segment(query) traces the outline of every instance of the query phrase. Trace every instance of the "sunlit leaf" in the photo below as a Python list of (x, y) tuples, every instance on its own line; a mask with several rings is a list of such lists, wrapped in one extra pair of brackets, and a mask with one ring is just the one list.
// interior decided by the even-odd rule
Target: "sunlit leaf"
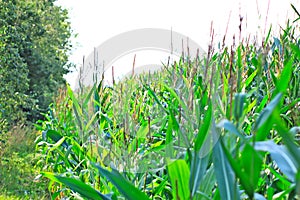
[(121, 194), (129, 200), (138, 200), (136, 199), (143, 200), (147, 200), (149, 199), (146, 194), (141, 191), (138, 189), (131, 183), (127, 180), (117, 171), (113, 169), (112, 171), (109, 171), (95, 164), (94, 166), (99, 170), (100, 175), (104, 176), (105, 177), (114, 184)]
[(89, 199), (96, 200), (109, 200), (111, 199), (110, 195), (106, 195), (102, 194), (94, 189), (90, 186), (76, 179), (72, 178), (65, 177), (57, 175), (52, 174), (54, 173), (47, 172), (43, 172), (42, 175), (52, 180), (53, 181), (64, 184), (68, 187), (75, 192), (77, 192), (83, 196)]
[(168, 172), (171, 182), (172, 186), (172, 190), (173, 198), (182, 200), (189, 199), (190, 196), (189, 183), (190, 172), (187, 164), (185, 161), (180, 159), (181, 160), (176, 160), (169, 163), (167, 167), (168, 168)]

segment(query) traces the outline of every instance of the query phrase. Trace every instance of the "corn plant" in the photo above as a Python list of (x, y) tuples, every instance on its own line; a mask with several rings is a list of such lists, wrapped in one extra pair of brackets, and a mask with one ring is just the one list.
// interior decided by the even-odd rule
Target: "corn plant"
[(103, 86), (103, 80), (89, 88), (83, 88), (77, 93), (68, 88), (45, 115), (46, 120), (40, 122), (37, 126), (41, 133), (37, 140), (37, 150), (41, 159), (38, 164), (43, 172), (41, 174), (51, 180), (49, 188), (53, 198), (64, 198), (68, 196), (74, 198), (103, 199), (269, 199), (297, 198), (300, 192), (299, 166), (300, 162), (298, 141), (300, 118), (299, 75), (300, 43), (296, 22), (288, 22), (280, 37), (271, 37), (271, 28), (262, 45), (243, 43), (215, 50), (211, 47), (206, 58), (198, 57), (191, 61), (188, 56), (184, 56), (177, 62), (165, 65), (161, 71), (151, 74), (133, 75), (112, 86)]

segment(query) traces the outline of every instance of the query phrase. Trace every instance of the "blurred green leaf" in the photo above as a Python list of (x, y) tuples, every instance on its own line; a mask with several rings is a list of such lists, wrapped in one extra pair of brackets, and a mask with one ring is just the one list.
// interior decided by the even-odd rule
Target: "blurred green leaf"
[(258, 70), (256, 70), (252, 73), (251, 74), (251, 75), (247, 77), (247, 78), (244, 83), (244, 86), (242, 87), (246, 88), (250, 85), (257, 74)]
[[(223, 148), (221, 144), (222, 136), (221, 138), (213, 138), (217, 140), (217, 141), (213, 148), (213, 152), (212, 156), (214, 165), (215, 173), (221, 198), (225, 200), (238, 199), (239, 199), (239, 195), (237, 190), (237, 186), (235, 180), (235, 175), (233, 169), (232, 169), (230, 164), (225, 153), (224, 154)], [(215, 137), (219, 135), (213, 121), (212, 129), (212, 133)]]
[(244, 105), (246, 96), (246, 94), (242, 93), (237, 93), (236, 95), (235, 93), (234, 109), (234, 116), (237, 122), (238, 122), (241, 117), (242, 119), (244, 109)]
[[(68, 148), (68, 145), (61, 134), (58, 132), (54, 130), (47, 130), (46, 134), (47, 136), (48, 137), (56, 143), (58, 144), (56, 145), (61, 145), (62, 143), (63, 147)], [(60, 141), (60, 144), (57, 143)]]
[[(230, 173), (234, 173), (239, 179), (247, 194), (252, 198), (254, 194), (253, 193), (253, 189), (249, 184), (249, 179), (248, 175), (244, 172), (239, 163), (239, 162), (234, 159), (229, 151), (225, 146), (221, 140), (220, 141), (219, 147), (220, 145), (222, 146), (217, 148), (222, 148), (222, 149), (218, 151), (222, 152), (223, 157), (225, 157), (228, 162), (223, 162), (228, 164), (229, 163), (232, 169), (230, 172)], [(239, 196), (238, 192), (236, 192), (235, 196)], [(223, 174), (218, 176), (222, 177), (219, 179), (222, 179)], [(217, 177), (217, 173), (216, 171), (216, 175)], [(227, 174), (226, 179), (228, 176)], [(232, 188), (231, 188), (232, 190), (234, 189)], [(217, 178), (218, 180), (218, 177)]]
[(280, 75), (280, 79), (279, 80), (276, 89), (279, 91), (277, 92), (285, 93), (286, 89), (287, 89), (290, 82), (293, 70), (292, 66), (294, 58), (290, 58), (289, 60), (285, 62), (284, 67)]
[(172, 161), (168, 161), (170, 162), (167, 167), (170, 180), (171, 181), (173, 198), (179, 200), (186, 200), (190, 198), (190, 197), (189, 183), (190, 171), (187, 164), (184, 160), (179, 159), (179, 160)]
[(294, 11), (298, 16), (298, 18), (293, 21), (294, 23), (300, 19), (300, 14), (296, 8), (292, 3), (291, 6)]
[(267, 46), (270, 38), (272, 27), (272, 26), (271, 24), (266, 38), (264, 42), (264, 48)]
[(194, 151), (193, 153), (190, 170), (190, 175), (189, 182), (191, 198), (193, 198), (198, 190), (202, 180), (203, 180), (203, 176), (204, 176), (207, 170), (207, 166), (209, 161), (210, 154), (209, 154), (204, 157), (201, 156), (199, 152)]
[[(205, 194), (206, 199), (210, 199), (212, 198), (208, 196), (212, 193), (211, 192), (215, 186), (216, 181), (214, 168), (212, 164), (206, 171), (200, 183), (200, 187), (198, 191), (199, 191), (204, 195), (200, 195), (200, 196), (204, 196)], [(202, 197), (201, 199), (203, 199)]]
[(269, 141), (264, 141), (256, 142), (255, 145), (255, 149), (259, 151), (263, 151), (268, 152), (270, 153), (273, 160), (275, 160), (275, 161), (280, 169), (291, 181), (295, 181), (295, 179), (297, 171), (297, 167), (294, 160), (292, 156), (283, 145), (277, 145), (271, 140), (267, 140)]
[(235, 126), (234, 124), (226, 119), (224, 119), (220, 121), (216, 126), (219, 128), (223, 128), (228, 131), (234, 134), (238, 137), (242, 139), (244, 139), (244, 137), (240, 132)]
[[(249, 193), (254, 194), (257, 187), (258, 181), (260, 177), (261, 168), (262, 164), (262, 159), (261, 157), (250, 144), (246, 143), (242, 151), (241, 156), (241, 164), (243, 172), (247, 175), (248, 179), (248, 185), (249, 189), (248, 188), (247, 194), (251, 196)], [(251, 187), (251, 190), (249, 190), (250, 189)]]
[(96, 164), (93, 165), (99, 170), (100, 175), (104, 176), (105, 177), (113, 183), (122, 195), (129, 200), (137, 200), (137, 199), (142, 200), (146, 200), (150, 199), (146, 196), (147, 195), (138, 189), (131, 183), (127, 180), (117, 171), (113, 169), (111, 172), (103, 168)]
[[(273, 99), (262, 111), (259, 116), (254, 125), (253, 130), (255, 132), (266, 122), (273, 112), (275, 108), (276, 108), (280, 101), (282, 97), (282, 93), (278, 93)], [(267, 134), (267, 132), (261, 132), (261, 134), (257, 134), (256, 136), (257, 140), (264, 140)]]
[(65, 177), (59, 176), (49, 172), (43, 172), (42, 175), (56, 182), (61, 183), (67, 186), (72, 190), (75, 192), (77, 192), (82, 195), (82, 196), (92, 200), (111, 200), (111, 195), (106, 195), (102, 194), (94, 189), (90, 186), (76, 179), (72, 178)]
[(200, 128), (198, 132), (198, 134), (196, 138), (195, 145), (194, 150), (195, 148), (195, 152), (199, 152), (203, 144), (206, 139), (209, 132), (209, 128), (211, 124), (212, 116), (212, 105), (211, 100), (208, 105), (208, 107), (204, 117), (203, 123)]

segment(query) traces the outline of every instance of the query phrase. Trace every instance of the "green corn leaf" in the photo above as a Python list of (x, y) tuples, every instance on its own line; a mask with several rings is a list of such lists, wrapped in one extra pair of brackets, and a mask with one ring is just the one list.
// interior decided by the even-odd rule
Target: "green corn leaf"
[(199, 187), (199, 191), (203, 193), (203, 194), (207, 194), (205, 199), (212, 199), (207, 196), (209, 194), (210, 194), (213, 189), (215, 186), (216, 181), (214, 167), (212, 166), (208, 169), (207, 169), (203, 177)]
[(300, 151), (299, 147), (295, 144), (294, 136), (292, 134), (287, 128), (284, 124), (285, 124), (283, 120), (280, 117), (280, 116), (279, 112), (276, 112), (274, 117), (277, 122), (277, 124), (276, 128), (284, 143), (286, 147), (290, 153), (294, 160), (298, 169), (300, 166)]
[(169, 93), (170, 91), (171, 96), (175, 98), (179, 103), (180, 105), (183, 109), (184, 110), (186, 111), (187, 109), (187, 107), (185, 103), (181, 100), (174, 90), (174, 89), (169, 87), (165, 84), (164, 83), (164, 87)]
[[(253, 130), (256, 131), (266, 122), (273, 112), (275, 108), (276, 108), (280, 101), (282, 97), (282, 93), (278, 93), (274, 98), (266, 107), (260, 114), (254, 125)], [(265, 135), (257, 135), (257, 139), (259, 140), (263, 140), (265, 137)]]
[(255, 145), (255, 149), (259, 151), (263, 151), (268, 152), (270, 153), (272, 158), (277, 164), (280, 169), (289, 179), (290, 180), (294, 182), (295, 180), (296, 175), (297, 171), (297, 166), (295, 161), (292, 155), (288, 152), (287, 148), (282, 145), (277, 145), (271, 140), (267, 140), (269, 141), (264, 141), (256, 142)]
[(42, 175), (46, 177), (55, 182), (61, 183), (67, 186), (73, 191), (78, 193), (84, 197), (85, 197), (92, 200), (111, 200), (111, 195), (106, 195), (102, 194), (94, 189), (90, 186), (76, 179), (72, 178), (65, 177), (59, 176), (49, 172), (43, 172)]
[(241, 82), (242, 76), (241, 78), (242, 74), (243, 66), (241, 47), (240, 45), (237, 50), (238, 57), (237, 60), (237, 71), (238, 69), (237, 73), (238, 77), (237, 78), (237, 91), (240, 92), (241, 92)]
[(224, 119), (220, 121), (216, 126), (219, 128), (223, 128), (231, 133), (235, 134), (238, 137), (244, 139), (244, 137), (232, 122), (231, 122), (226, 119)]
[(162, 104), (155, 93), (149, 86), (145, 85), (142, 86), (147, 90), (149, 95), (153, 97), (156, 103), (158, 103), (159, 106), (167, 113), (168, 113), (168, 111)]
[(244, 86), (242, 87), (246, 88), (250, 85), (257, 74), (258, 70), (256, 70), (248, 77), (247, 78), (244, 83)]
[(300, 14), (296, 8), (292, 3), (291, 6), (294, 11), (298, 16), (298, 18), (293, 21), (294, 24), (296, 21), (300, 20)]
[(198, 190), (204, 175), (206, 172), (207, 167), (209, 159), (209, 154), (204, 157), (201, 157), (198, 152), (194, 151), (192, 158), (190, 173), (190, 177), (189, 182), (191, 198), (193, 198)]
[(170, 118), (169, 116), (168, 123), (166, 134), (166, 157), (169, 158), (173, 158), (174, 147), (173, 146), (173, 124), (171, 116)]
[(68, 85), (67, 87), (68, 93), (70, 97), (72, 100), (73, 108), (75, 116), (77, 123), (78, 127), (79, 126), (81, 132), (83, 129), (83, 120), (82, 122), (83, 116), (82, 110), (81, 108), (76, 97), (75, 97), (73, 92), (71, 88)]
[(153, 195), (158, 194), (163, 191), (166, 186), (168, 183), (168, 179), (166, 178), (164, 178), (160, 183), (158, 187), (157, 186), (153, 192)]
[(209, 128), (211, 124), (212, 116), (212, 104), (213, 103), (209, 102), (208, 108), (204, 117), (204, 121), (202, 125), (199, 130), (195, 143), (195, 147), (194, 148), (196, 152), (199, 152), (204, 142), (207, 137), (207, 135), (209, 132)]
[(64, 138), (62, 141), (63, 136), (58, 132), (54, 130), (48, 130), (46, 133), (47, 137), (48, 137), (56, 143), (58, 143), (60, 141), (62, 142), (58, 145), (61, 145), (66, 148), (68, 148), (68, 145), (66, 141), (64, 141)]
[(278, 84), (278, 79), (272, 70), (270, 70), (270, 74), (273, 82), (275, 86), (276, 88)]
[(175, 117), (174, 111), (173, 111), (170, 106), (169, 109), (169, 116), (171, 119), (172, 126), (172, 130), (176, 132), (174, 133), (177, 133), (179, 138), (183, 139), (183, 143), (185, 146), (186, 147), (190, 147), (190, 143), (188, 139), (186, 134), (184, 134), (176, 118)]
[[(218, 140), (217, 141), (213, 149), (213, 153), (212, 155), (216, 178), (218, 185), (218, 186), (220, 193), (221, 199), (225, 200), (238, 199), (239, 195), (237, 190), (237, 186), (235, 182), (235, 177), (234, 172), (223, 149), (221, 142), (221, 137), (220, 139), (214, 138)], [(212, 135), (213, 133), (215, 138), (218, 135), (217, 130), (213, 122), (212, 129)]]
[(149, 200), (149, 199), (146, 194), (141, 191), (138, 189), (131, 183), (126, 179), (116, 170), (109, 171), (103, 168), (98, 165), (94, 164), (94, 165), (99, 171), (100, 175), (104, 176), (105, 177), (112, 182), (112, 183), (126, 199), (131, 200)]
[(267, 103), (269, 97), (267, 96), (269, 95), (265, 95), (261, 101), (259, 106), (257, 107), (256, 112), (259, 113), (261, 112)]
[(245, 103), (246, 94), (242, 93), (237, 93), (236, 95), (235, 93), (234, 109), (234, 114), (236, 121), (239, 121), (240, 118), (242, 118), (244, 109), (244, 101)]
[(148, 123), (146, 120), (140, 127), (137, 132), (136, 135), (137, 138), (146, 138), (148, 131)]
[[(136, 137), (139, 138), (146, 138), (147, 135), (149, 130), (147, 129), (149, 128), (148, 125), (149, 127), (148, 121), (144, 121), (139, 128), (136, 134)], [(150, 125), (151, 126), (159, 122), (161, 120), (157, 119), (153, 119), (155, 120), (151, 120)]]
[(294, 58), (290, 58), (284, 65), (284, 67), (280, 75), (280, 79), (279, 80), (276, 88), (278, 92), (280, 92), (284, 93), (288, 87), (288, 85), (289, 85), (293, 70), (293, 68), (292, 66)]
[(91, 97), (95, 90), (96, 90), (95, 85), (93, 85), (93, 86), (86, 97), (85, 98), (83, 102), (83, 108), (87, 108), (88, 107), (88, 103), (91, 101)]
[(59, 147), (62, 146), (62, 145), (65, 141), (65, 137), (63, 137), (55, 143), (49, 150), (49, 151), (53, 151)]
[(299, 60), (300, 58), (300, 50), (299, 46), (295, 44), (291, 44), (291, 48), (293, 51), (295, 55)]
[[(252, 189), (248, 183), (249, 183), (248, 177), (246, 173), (245, 173), (241, 170), (240, 166), (236, 160), (235, 161), (231, 154), (228, 150), (224, 145), (222, 141), (220, 141), (222, 148), (221, 153), (223, 150), (224, 154), (223, 156), (225, 155), (236, 176), (239, 177), (241, 183), (245, 190), (247, 194), (251, 194), (252, 193)], [(216, 171), (216, 175), (217, 177), (217, 173)], [(238, 195), (239, 197), (239, 194), (235, 194)], [(217, 179), (218, 181), (218, 176)]]
[(88, 132), (90, 127), (91, 127), (91, 125), (95, 124), (98, 119), (96, 118), (98, 117), (100, 113), (98, 112), (96, 112), (87, 123), (84, 127), (84, 131), (87, 132)]
[(262, 161), (261, 157), (260, 156), (250, 144), (246, 143), (243, 150), (241, 154), (240, 162), (243, 170), (244, 172), (248, 177), (248, 182), (247, 184), (250, 190), (251, 191), (248, 190), (246, 191), (249, 196), (252, 196), (254, 193), (258, 183), (260, 176)]
[(257, 99), (254, 99), (250, 104), (249, 103), (245, 109), (245, 113), (247, 113), (251, 112), (251, 111), (255, 106), (257, 103)]
[(168, 167), (168, 174), (171, 182), (172, 188), (173, 199), (184, 200), (190, 199), (189, 181), (190, 173), (187, 163), (183, 160), (179, 159), (172, 162), (170, 160), (167, 169)]
[(269, 41), (271, 33), (272, 27), (272, 25), (271, 25), (268, 32), (267, 36), (264, 42), (264, 48), (265, 48)]

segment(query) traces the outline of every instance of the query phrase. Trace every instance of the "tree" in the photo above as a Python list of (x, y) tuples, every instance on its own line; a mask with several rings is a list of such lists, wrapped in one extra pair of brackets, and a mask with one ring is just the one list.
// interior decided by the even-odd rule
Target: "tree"
[(10, 0), (0, 0), (0, 99), (0, 121), (7, 121), (8, 124), (12, 125), (23, 119), (34, 121), (40, 117), (40, 112), (45, 112), (59, 88), (65, 86), (65, 81), (63, 75), (67, 73), (70, 65), (67, 65), (68, 61), (68, 53), (71, 48), (70, 38), (72, 34), (67, 10), (55, 5), (53, 0), (28, 0), (24, 1)]

